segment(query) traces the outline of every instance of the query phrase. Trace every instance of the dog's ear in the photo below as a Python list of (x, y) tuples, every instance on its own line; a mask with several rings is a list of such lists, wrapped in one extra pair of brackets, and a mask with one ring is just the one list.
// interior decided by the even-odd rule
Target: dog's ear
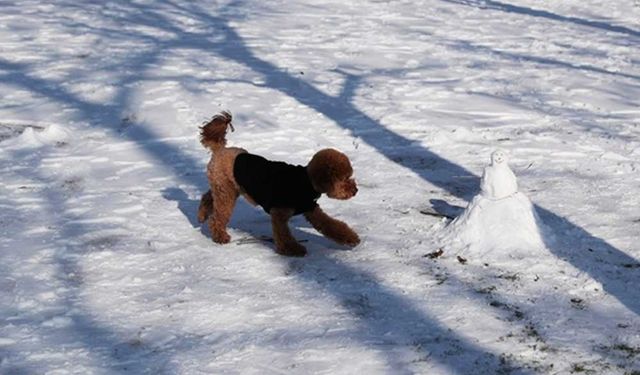
[[(319, 193), (325, 193), (332, 198), (347, 199), (346, 195), (353, 196), (357, 190), (355, 183), (351, 178), (353, 171), (350, 161), (346, 155), (334, 149), (323, 149), (315, 154), (307, 166), (307, 171), (314, 187)], [(338, 191), (343, 190), (344, 184), (349, 185), (350, 194), (344, 194)]]

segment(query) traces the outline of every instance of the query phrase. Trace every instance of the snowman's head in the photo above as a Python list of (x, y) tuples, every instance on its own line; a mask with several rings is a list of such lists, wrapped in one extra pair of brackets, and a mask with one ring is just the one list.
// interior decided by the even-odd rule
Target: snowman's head
[(507, 159), (506, 154), (503, 150), (495, 150), (491, 155), (491, 159), (492, 165), (498, 165), (506, 162)]

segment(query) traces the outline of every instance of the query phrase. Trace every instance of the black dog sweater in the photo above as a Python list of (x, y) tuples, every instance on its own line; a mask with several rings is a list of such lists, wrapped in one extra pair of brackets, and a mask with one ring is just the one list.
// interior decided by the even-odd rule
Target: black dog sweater
[(320, 195), (313, 187), (305, 167), (292, 165), (282, 162), (268, 160), (260, 156), (247, 153), (243, 153), (236, 157), (233, 170), (235, 180), (248, 195), (269, 214), (272, 208), (290, 208), (294, 210), (294, 216), (312, 210), (318, 206), (316, 202)]

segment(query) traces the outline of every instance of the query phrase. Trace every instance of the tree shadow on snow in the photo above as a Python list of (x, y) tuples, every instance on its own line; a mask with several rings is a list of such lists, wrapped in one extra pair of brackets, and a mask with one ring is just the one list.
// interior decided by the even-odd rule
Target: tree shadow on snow
[[(124, 132), (120, 131), (124, 113), (131, 100), (133, 83), (144, 80), (143, 73), (149, 66), (157, 62), (162, 51), (173, 48), (193, 49), (212, 53), (245, 66), (265, 76), (264, 86), (282, 92), (322, 114), (364, 141), (388, 159), (457, 197), (468, 199), (477, 191), (477, 177), (463, 167), (445, 159), (430, 150), (391, 130), (358, 109), (353, 103), (353, 94), (360, 78), (346, 74), (345, 92), (335, 98), (253, 54), (245, 42), (223, 17), (213, 16), (192, 4), (183, 6), (171, 1), (158, 1), (153, 5), (161, 5), (211, 25), (215, 30), (215, 40), (211, 34), (185, 31), (159, 12), (141, 5), (129, 4), (130, 14), (119, 21), (167, 31), (174, 38), (162, 39), (147, 35), (131, 35), (154, 43), (151, 48), (135, 55), (126, 63), (130, 68), (114, 86), (121, 88), (113, 103), (97, 104), (83, 100), (55, 82), (30, 75), (28, 65), (0, 60), (0, 81), (28, 90), (74, 108), (80, 119), (95, 127), (105, 128), (113, 136), (130, 140), (185, 182), (203, 187), (204, 161), (194, 159), (169, 143), (151, 141), (159, 137), (143, 123), (136, 123)], [(410, 301), (376, 281), (372, 275), (327, 257), (310, 257), (314, 261), (339, 275), (338, 282), (324, 282), (323, 288), (336, 296), (354, 316), (360, 317), (362, 337), (384, 336), (391, 331), (394, 342), (411, 343), (434, 354), (434, 359), (453, 371), (464, 372), (472, 368), (474, 363), (496, 370), (512, 365), (508, 361), (500, 362), (496, 355), (451, 332), (434, 317), (414, 306)], [(136, 347), (117, 350), (123, 342), (115, 340), (116, 333), (104, 328), (87, 313), (74, 320), (79, 337), (88, 347), (107, 352), (120, 364), (128, 359), (145, 358), (145, 362), (136, 364), (136, 369), (143, 372), (159, 358)], [(570, 262), (602, 283), (605, 289), (634, 312), (640, 313), (640, 293), (636, 290), (622, 290), (624, 276), (602, 271), (594, 253), (574, 254), (573, 249), (548, 243), (552, 252)], [(592, 244), (598, 253), (608, 253), (610, 262), (615, 268), (634, 261), (628, 255), (550, 211), (537, 206), (545, 221), (554, 223), (559, 234), (568, 233), (586, 243)], [(177, 200), (185, 212), (195, 208), (193, 213), (186, 212), (191, 224), (197, 208), (196, 203), (174, 190), (169, 190), (168, 199)], [(366, 304), (392, 306), (389, 311), (390, 321), (367, 317)], [(61, 270), (79, 268), (76, 258), (58, 257)], [(448, 341), (448, 347), (457, 348), (457, 354), (452, 356), (440, 352), (442, 339)], [(242, 2), (237, 1), (229, 3), (222, 13), (243, 6)], [(349, 289), (349, 284), (366, 297), (362, 300)], [(318, 274), (303, 274), (299, 277), (313, 281)], [(61, 207), (54, 207), (55, 212), (62, 212)], [(426, 334), (412, 335), (417, 330)], [(95, 29), (94, 33), (108, 32)], [(415, 164), (416, 157), (423, 161)], [(460, 179), (460, 175), (473, 178)], [(78, 296), (69, 296), (74, 301)], [(72, 237), (78, 233), (68, 233)]]
[[(192, 16), (207, 20), (213, 24), (221, 25), (218, 29), (225, 34), (224, 42), (214, 44), (213, 49), (217, 54), (244, 65), (264, 75), (266, 80), (265, 85), (281, 92), (318, 111), (377, 150), (388, 159), (404, 167), (428, 182), (443, 189), (457, 197), (469, 200), (478, 190), (478, 177), (463, 167), (443, 158), (427, 148), (389, 129), (360, 110), (353, 103), (353, 98), (348, 92), (333, 97), (278, 68), (272, 64), (255, 56), (234, 29), (228, 26), (225, 19), (214, 17), (194, 8)], [(616, 298), (630, 310), (640, 315), (640, 290), (625, 290), (626, 281), (633, 279), (633, 275), (626, 276), (619, 273), (626, 264), (637, 263), (632, 257), (603, 240), (547, 209), (536, 205), (537, 210), (545, 221), (555, 229), (556, 237), (567, 241), (555, 241), (549, 238), (545, 239), (547, 247), (558, 257), (567, 261), (592, 277), (603, 285), (604, 290)], [(359, 77), (352, 75), (346, 75), (345, 87), (353, 94)], [(415, 164), (398, 157), (408, 155), (415, 155), (428, 162)], [(593, 252), (580, 251), (576, 254), (576, 240), (581, 244), (587, 243), (593, 246)], [(608, 262), (611, 268), (605, 270), (598, 254), (607, 254)]]
[[(84, 282), (84, 273), (80, 263), (86, 251), (86, 244), (81, 241), (76, 242), (67, 240), (77, 238), (96, 230), (103, 229), (104, 224), (82, 224), (84, 217), (68, 213), (67, 201), (68, 197), (67, 192), (48, 177), (40, 175), (35, 168), (28, 168), (21, 172), (23, 181), (33, 181), (48, 187), (42, 190), (42, 206), (38, 209), (57, 219), (50, 228), (60, 228), (53, 237), (42, 241), (48, 248), (53, 249), (52, 262), (56, 268), (50, 297), (43, 303), (47, 307), (19, 312), (20, 320), (14, 319), (13, 324), (31, 332), (35, 336), (42, 334), (40, 340), (46, 352), (55, 348), (61, 352), (68, 350), (72, 352), (82, 349), (90, 354), (92, 364), (101, 371), (117, 374), (151, 374), (160, 373), (168, 366), (171, 356), (164, 352), (153, 342), (148, 342), (139, 338), (134, 332), (118, 332), (99, 320), (99, 317), (84, 306), (84, 297), (81, 292)], [(56, 363), (57, 357), (47, 355), (45, 361), (27, 356), (21, 360), (28, 363), (26, 367), (9, 366), (4, 369), (7, 374), (28, 374), (59, 370), (59, 367), (50, 367), (49, 361)], [(62, 316), (70, 322), (66, 325), (49, 329), (42, 323)], [(14, 361), (19, 361), (22, 354), (16, 356), (6, 352), (0, 355), (11, 356)], [(186, 339), (180, 343), (187, 346), (193, 343)], [(69, 368), (82, 367), (83, 363), (75, 363)], [(43, 279), (34, 279), (33, 282), (40, 284)], [(32, 154), (31, 158), (40, 158)], [(28, 284), (24, 281), (22, 287)], [(78, 343), (83, 345), (80, 349)]]
[(517, 373), (521, 374), (534, 373), (517, 362), (495, 354), (459, 335), (440, 322), (438, 317), (432, 316), (423, 308), (418, 307), (404, 296), (381, 283), (375, 276), (363, 268), (358, 269), (327, 255), (327, 252), (313, 249), (304, 261), (304, 267), (297, 266), (300, 260), (289, 260), (291, 268), (302, 281), (331, 294), (336, 297), (341, 307), (357, 318), (357, 324), (347, 333), (369, 349), (377, 352), (386, 358), (388, 370), (394, 373), (414, 373), (412, 369), (407, 368), (407, 363), (412, 363), (420, 368), (420, 362), (435, 362), (455, 373), (465, 374), (478, 373)]

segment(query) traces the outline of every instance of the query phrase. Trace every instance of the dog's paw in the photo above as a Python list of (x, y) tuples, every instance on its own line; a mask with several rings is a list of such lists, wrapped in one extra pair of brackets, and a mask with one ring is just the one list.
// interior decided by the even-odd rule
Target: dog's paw
[(302, 245), (297, 242), (293, 241), (284, 244), (277, 249), (277, 253), (285, 256), (300, 257), (304, 257), (307, 253), (306, 248)]
[(343, 239), (342, 244), (350, 247), (354, 247), (358, 245), (361, 241), (359, 237), (356, 233), (352, 231), (351, 233), (347, 233)]
[(352, 247), (356, 246), (360, 243), (360, 239), (356, 232), (355, 232), (345, 224), (343, 223), (342, 229), (331, 238), (336, 242), (341, 245)]
[(226, 244), (230, 242), (231, 238), (229, 234), (225, 232), (213, 232), (212, 237), (213, 241), (219, 244)]

